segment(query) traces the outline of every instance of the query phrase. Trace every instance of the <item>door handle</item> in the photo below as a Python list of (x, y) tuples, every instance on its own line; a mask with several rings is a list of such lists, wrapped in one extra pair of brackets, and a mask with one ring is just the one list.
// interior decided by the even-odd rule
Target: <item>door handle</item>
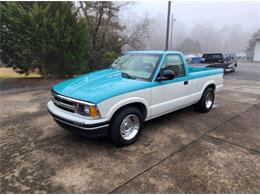
[(184, 85), (187, 85), (188, 83), (188, 81), (184, 81)]

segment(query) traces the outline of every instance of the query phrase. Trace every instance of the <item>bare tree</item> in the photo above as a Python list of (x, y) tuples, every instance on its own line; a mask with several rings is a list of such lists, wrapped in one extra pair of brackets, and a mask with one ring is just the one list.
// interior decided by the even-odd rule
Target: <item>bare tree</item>
[(121, 37), (121, 46), (126, 45), (127, 45), (134, 49), (141, 49), (145, 47), (148, 41), (149, 37), (149, 27), (151, 23), (151, 21), (147, 16), (140, 21), (131, 25), (128, 25), (122, 33), (120, 39)]
[[(106, 48), (106, 42), (107, 44), (109, 34), (118, 33), (118, 31), (121, 31), (125, 28), (119, 24), (119, 20), (118, 15), (119, 10), (133, 3), (131, 2), (123, 2), (117, 3), (109, 1), (86, 2), (80, 1), (80, 3), (79, 9), (83, 11), (82, 12), (86, 20), (91, 33), (92, 39), (92, 48), (93, 50), (97, 50), (101, 48), (104, 49)], [(98, 48), (98, 42), (102, 42), (101, 43)]]

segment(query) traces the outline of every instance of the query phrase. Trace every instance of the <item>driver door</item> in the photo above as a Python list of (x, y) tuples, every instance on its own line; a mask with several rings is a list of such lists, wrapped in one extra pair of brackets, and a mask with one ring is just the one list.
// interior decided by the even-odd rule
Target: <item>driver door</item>
[(156, 81), (156, 86), (152, 88), (151, 107), (151, 112), (152, 116), (150, 117), (155, 117), (163, 114), (186, 106), (189, 102), (189, 89), (191, 85), (188, 80), (188, 76), (185, 69), (184, 63), (180, 55), (176, 54), (168, 54), (165, 58), (162, 69), (169, 69), (174, 71), (176, 75), (175, 79), (163, 81)]

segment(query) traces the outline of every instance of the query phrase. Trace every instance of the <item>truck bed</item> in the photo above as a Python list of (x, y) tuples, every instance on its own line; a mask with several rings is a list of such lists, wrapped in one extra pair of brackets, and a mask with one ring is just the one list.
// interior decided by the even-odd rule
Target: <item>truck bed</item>
[(238, 65), (234, 65), (237, 63), (235, 62), (229, 61), (231, 62), (219, 63), (203, 63), (193, 64), (189, 64), (189, 66), (197, 68), (197, 67), (200, 68), (221, 68), (225, 70), (235, 66), (235, 67)]
[(195, 64), (187, 64), (191, 67), (200, 68), (206, 68), (211, 67), (214, 68), (212, 67), (217, 68), (223, 68), (224, 64), (220, 63), (199, 63)]
[(190, 75), (193, 78), (195, 78), (207, 76), (218, 74), (223, 74), (224, 70), (221, 68), (211, 68), (195, 67), (189, 67), (191, 66), (188, 67)]

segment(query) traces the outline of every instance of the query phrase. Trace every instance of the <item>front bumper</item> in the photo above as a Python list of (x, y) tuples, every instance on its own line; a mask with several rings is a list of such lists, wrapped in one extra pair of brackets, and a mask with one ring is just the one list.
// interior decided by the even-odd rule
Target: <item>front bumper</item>
[(48, 110), (53, 117), (56, 122), (62, 127), (71, 132), (88, 137), (95, 137), (106, 136), (108, 131), (109, 122), (105, 119), (98, 119), (92, 120), (94, 119), (88, 119), (85, 117), (78, 115), (74, 113), (71, 113), (61, 109), (55, 105), (52, 101), (49, 101), (47, 105), (48, 109)]

